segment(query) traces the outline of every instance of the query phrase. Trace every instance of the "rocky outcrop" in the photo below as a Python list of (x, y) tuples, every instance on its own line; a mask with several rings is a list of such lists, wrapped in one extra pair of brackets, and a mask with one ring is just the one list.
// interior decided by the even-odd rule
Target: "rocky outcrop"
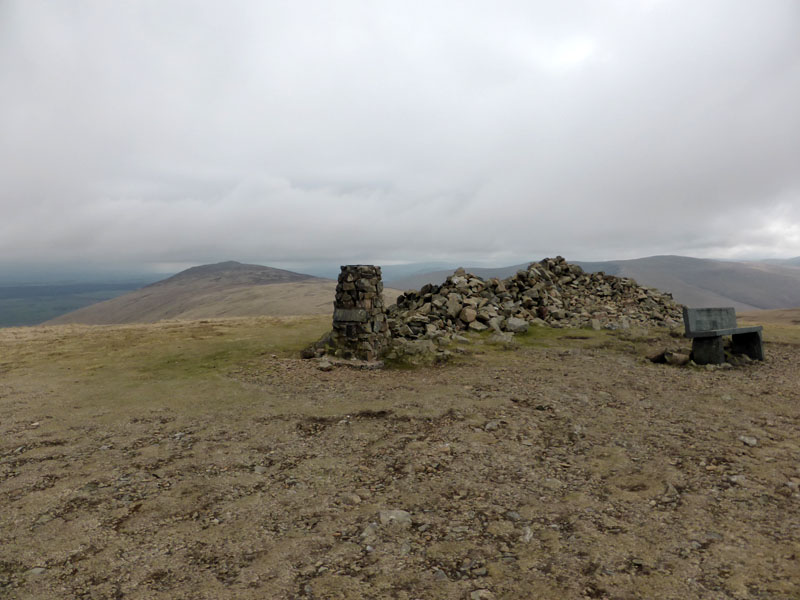
[(489, 330), (517, 333), (526, 331), (530, 324), (558, 327), (583, 327), (615, 329), (628, 328), (633, 325), (673, 327), (681, 322), (681, 308), (669, 294), (640, 286), (634, 280), (597, 273), (586, 273), (578, 266), (567, 263), (561, 256), (542, 260), (504, 280), (492, 279), (484, 280), (459, 269), (440, 286), (428, 284), (418, 291), (405, 292), (387, 311), (389, 329), (393, 338), (402, 338), (407, 340), (440, 339), (461, 331), (482, 331)]

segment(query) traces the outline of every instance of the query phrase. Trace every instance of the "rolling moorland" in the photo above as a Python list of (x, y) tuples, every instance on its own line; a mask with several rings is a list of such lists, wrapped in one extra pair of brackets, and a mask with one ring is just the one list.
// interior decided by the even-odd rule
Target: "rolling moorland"
[(330, 315), (206, 319), (123, 325), (59, 325), (0, 329), (0, 571), (0, 595), (10, 598), (469, 598), (796, 598), (800, 593), (800, 448), (796, 358), (800, 345), (800, 310), (783, 310), (742, 316), (765, 324), (766, 362), (703, 368), (654, 364), (646, 357), (665, 349), (688, 353), (689, 341), (664, 329), (603, 330), (535, 327), (508, 342), (475, 333), (451, 344), (452, 361), (435, 367), (409, 367), (401, 363), (382, 370), (365, 370), (299, 358), (299, 352), (330, 328)]
[[(230, 316), (258, 316), (330, 313), (331, 280), (272, 268), (229, 261), (191, 269), (147, 287), (155, 277), (143, 281), (142, 275), (109, 283), (45, 284), (40, 273), (38, 285), (22, 285), (19, 272), (14, 283), (0, 281), (0, 326), (33, 325), (45, 322), (98, 324), (152, 322), (167, 318), (212, 318)], [(800, 259), (753, 262), (734, 262), (671, 256), (657, 256), (635, 260), (579, 263), (588, 272), (603, 271), (609, 274), (633, 278), (641, 284), (670, 292), (680, 302), (690, 306), (734, 306), (738, 311), (800, 306)], [(441, 283), (453, 270), (413, 272), (415, 268), (433, 266), (429, 265), (391, 265), (384, 268), (387, 299), (392, 302), (399, 290), (418, 289), (426, 283)], [(528, 263), (500, 268), (466, 268), (482, 278), (496, 277), (504, 278), (526, 267)], [(49, 282), (59, 275), (51, 272)], [(79, 273), (84, 279), (91, 274)]]

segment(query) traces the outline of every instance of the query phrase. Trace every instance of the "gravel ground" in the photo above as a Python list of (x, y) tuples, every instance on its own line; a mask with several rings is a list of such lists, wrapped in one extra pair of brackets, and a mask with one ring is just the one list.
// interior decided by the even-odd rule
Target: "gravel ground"
[[(38, 382), (35, 368), (0, 371), (0, 598), (243, 598), (467, 598), (800, 598), (800, 411), (796, 344), (769, 343), (766, 362), (713, 370), (650, 364), (636, 344), (566, 334), (561, 341), (502, 349), (475, 341), (453, 365), (367, 371), (339, 367), (323, 372), (315, 362), (268, 354), (223, 370), (224, 389), (250, 394), (246, 405), (220, 401), (219, 409), (185, 410), (170, 404), (168, 389), (141, 406), (114, 411), (114, 392), (69, 416), (78, 384)], [(649, 346), (686, 345), (663, 334), (648, 339)]]

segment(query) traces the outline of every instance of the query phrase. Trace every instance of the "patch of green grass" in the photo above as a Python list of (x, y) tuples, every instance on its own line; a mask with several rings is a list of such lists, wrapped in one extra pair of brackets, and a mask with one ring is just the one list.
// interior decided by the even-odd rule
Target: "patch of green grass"
[(606, 341), (610, 332), (606, 330), (597, 331), (589, 329), (556, 328), (540, 326), (530, 326), (527, 332), (514, 335), (520, 344), (527, 346), (548, 347), (562, 347), (595, 345)]
[(2, 343), (4, 350), (2, 369), (5, 379), (16, 386), (32, 389), (51, 388), (61, 390), (59, 395), (42, 398), (42, 407), (60, 413), (69, 408), (69, 419), (79, 419), (82, 414), (103, 408), (116, 415), (129, 409), (147, 407), (186, 410), (189, 414), (226, 407), (253, 405), (263, 400), (258, 391), (236, 383), (229, 376), (231, 372), (273, 354), (279, 357), (298, 356), (301, 349), (319, 337), (330, 325), (329, 317), (305, 317), (301, 318), (254, 318), (126, 326), (71, 327), (7, 331)]
[(475, 340), (479, 340), (482, 347), (495, 351), (512, 352), (519, 349), (529, 348), (592, 349), (601, 349), (646, 357), (657, 348), (673, 347), (681, 343), (671, 338), (668, 330), (655, 328), (650, 329), (636, 328), (628, 330), (595, 330), (588, 328), (557, 328), (538, 326), (531, 326), (526, 333), (515, 334), (511, 342), (493, 341), (491, 332), (483, 332), (471, 335)]

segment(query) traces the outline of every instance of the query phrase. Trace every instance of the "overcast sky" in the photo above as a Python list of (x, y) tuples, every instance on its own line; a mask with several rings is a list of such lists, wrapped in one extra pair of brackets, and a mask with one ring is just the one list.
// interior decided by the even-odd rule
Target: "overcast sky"
[(559, 254), (574, 260), (630, 258), (658, 254), (732, 258), (800, 256), (800, 4), (797, 0), (501, 1), (197, 0), (83, 1), (0, 0), (0, 262), (79, 261), (108, 264), (195, 264), (230, 259), (276, 265), (364, 262), (457, 261), (503, 265)]

